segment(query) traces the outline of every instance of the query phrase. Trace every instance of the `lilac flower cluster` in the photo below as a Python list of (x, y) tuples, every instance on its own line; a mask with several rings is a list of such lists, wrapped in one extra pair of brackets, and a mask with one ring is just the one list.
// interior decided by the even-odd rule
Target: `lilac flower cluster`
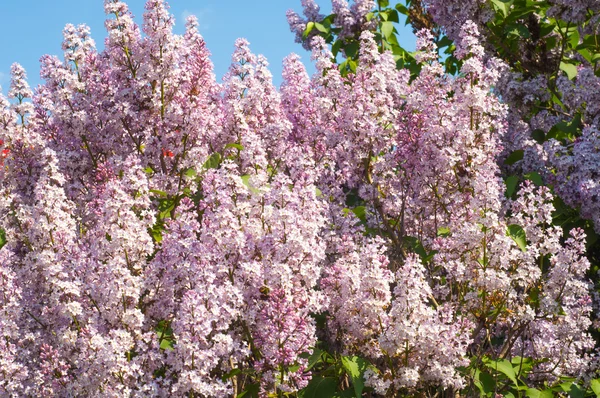
[(569, 205), (575, 208), (580, 208), (581, 216), (594, 222), (596, 232), (600, 234), (600, 171), (598, 167), (600, 163), (600, 134), (595, 125), (584, 128), (582, 135), (569, 147), (564, 146), (554, 139), (545, 148), (548, 154), (548, 162), (554, 167), (555, 173), (549, 176), (549, 180), (554, 183), (556, 192)]
[[(503, 141), (504, 151), (501, 156), (502, 160), (514, 150), (524, 150), (524, 157), (511, 170), (519, 170), (524, 173), (536, 172), (543, 176), (546, 182), (553, 185), (557, 194), (570, 206), (580, 210), (580, 216), (593, 221), (596, 232), (600, 232), (600, 224), (597, 195), (600, 177), (595, 170), (599, 167), (597, 150), (592, 143), (595, 138), (599, 120), (598, 97), (599, 78), (595, 74), (596, 67), (593, 61), (583, 59), (576, 51), (567, 57), (578, 60), (577, 77), (571, 81), (566, 75), (547, 68), (561, 65), (565, 43), (544, 50), (546, 41), (555, 39), (559, 43), (564, 39), (555, 31), (551, 31), (539, 42), (536, 50), (520, 46), (519, 64), (525, 65), (526, 73), (516, 72), (506, 66), (502, 72), (502, 77), (495, 88), (509, 108), (508, 127)], [(558, 18), (578, 33), (570, 38), (572, 49), (577, 49), (585, 35), (597, 35), (599, 5), (596, 1), (550, 0), (544, 16), (531, 14), (526, 28), (532, 31), (535, 36), (545, 18)], [(452, 40), (459, 42), (464, 39), (461, 30), (467, 20), (475, 21), (481, 30), (489, 32), (485, 25), (493, 15), (494, 11), (490, 3), (479, 0), (467, 1), (448, 1), (426, 0), (427, 10)], [(586, 127), (574, 143), (561, 143), (552, 139), (543, 146), (532, 139), (532, 132), (538, 130), (548, 132), (559, 123), (570, 123), (578, 114)], [(486, 48), (491, 55), (495, 52), (494, 45), (487, 41)], [(550, 107), (539, 107), (542, 102), (550, 102)], [(560, 99), (560, 103), (551, 102), (553, 96)]]
[[(296, 58), (288, 59), (282, 93), (285, 103), (293, 106), (296, 138), (324, 164), (319, 188), (328, 196), (337, 234), (329, 242), (328, 259), (321, 285), (329, 297), (330, 344), (349, 354), (360, 354), (380, 365), (379, 373), (370, 371), (368, 382), (382, 393), (417, 388), (429, 383), (459, 389), (466, 382), (456, 371), (470, 355), (488, 355), (501, 358), (522, 355), (525, 344), (530, 358), (549, 360), (550, 366), (537, 368), (538, 375), (583, 374), (589, 370), (586, 354), (595, 346), (587, 332), (592, 305), (587, 300), (590, 286), (580, 271), (589, 267), (582, 245), (564, 246), (560, 244), (561, 228), (550, 227), (552, 208), (546, 191), (525, 185), (515, 205), (503, 199), (505, 187), (496, 162), (505, 132), (507, 108), (491, 93), (504, 68), (497, 59), (486, 60), (475, 23), (465, 23), (457, 52), (464, 58), (461, 73), (457, 78), (444, 75), (427, 32), (420, 32), (417, 57), (423, 63), (420, 75), (410, 84), (407, 70), (395, 71), (391, 53), (379, 54), (370, 32), (361, 35), (361, 58), (356, 74), (341, 78), (322, 39), (315, 39), (312, 44), (318, 72), (312, 82), (300, 71)], [(558, 258), (571, 258), (564, 263), (578, 266), (567, 270), (573, 300), (552, 293), (552, 277), (562, 265)], [(518, 225), (526, 237), (520, 249), (510, 231)], [(367, 240), (352, 230), (384, 237), (385, 252), (377, 240)], [(415, 240), (422, 245), (422, 259), (407, 253)], [(350, 211), (344, 207), (352, 195), (358, 195), (360, 206)], [(553, 332), (538, 340), (537, 321)], [(542, 201), (544, 211), (531, 213), (532, 201)], [(581, 302), (572, 315), (567, 302)], [(490, 336), (503, 342), (499, 347), (488, 343)], [(552, 307), (542, 307), (538, 298), (554, 303)], [(561, 355), (550, 347), (562, 347)], [(565, 348), (564, 341), (574, 342)]]
[[(223, 396), (245, 386), (222, 377), (234, 369), (253, 369), (264, 392), (301, 389), (309, 379), (304, 356), (316, 345), (315, 325), (311, 313), (321, 312), (324, 299), (315, 289), (321, 270), (325, 247), (320, 232), (325, 222), (323, 202), (316, 195), (313, 161), (288, 141), (291, 131), (264, 59), (251, 54), (245, 41), (237, 42), (231, 71), (222, 87), (215, 81), (208, 52), (192, 17), (183, 36), (172, 35), (173, 19), (163, 1), (147, 2), (142, 35), (123, 1), (105, 1), (108, 35), (105, 52), (96, 52), (87, 27), (65, 27), (64, 61), (46, 55), (42, 60), (42, 77), (47, 81), (32, 94), (21, 66), (14, 65), (9, 101), (4, 99), (2, 140), (10, 151), (2, 170), (3, 227), (8, 243), (2, 249), (3, 296), (12, 298), (1, 306), (5, 369), (12, 371), (1, 386), (7, 393), (19, 395), (148, 396), (184, 395)], [(218, 154), (220, 163), (209, 168), (201, 165)]]
[(458, 40), (461, 36), (461, 28), (466, 21), (471, 21), (475, 23), (480, 27), (488, 21), (493, 15), (493, 10), (490, 2), (483, 0), (455, 1), (457, 0), (424, 0), (423, 2), (432, 17), (437, 24), (443, 27), (449, 38), (453, 40)]
[[(587, 374), (593, 342), (587, 332), (591, 307), (581, 231), (562, 244), (560, 228), (550, 226), (551, 197), (548, 191), (525, 184), (515, 202), (506, 199), (496, 160), (506, 123), (506, 109), (490, 91), (500, 75), (497, 60), (484, 60), (475, 25), (466, 23), (459, 49), (465, 63), (459, 77), (445, 76), (427, 33), (420, 33), (422, 72), (412, 83), (408, 71), (398, 71), (392, 54), (378, 52), (372, 33), (362, 33), (360, 61), (357, 73), (342, 77), (323, 39), (315, 38), (311, 45), (318, 72), (311, 80), (296, 55), (286, 58), (282, 90), (275, 90), (265, 58), (252, 54), (245, 39), (237, 40), (230, 70), (222, 84), (216, 83), (207, 49), (192, 17), (181, 37), (172, 33), (173, 20), (164, 1), (148, 0), (141, 33), (124, 2), (105, 0), (108, 36), (104, 52), (97, 51), (86, 27), (65, 27), (64, 60), (48, 56), (42, 58), (43, 85), (31, 92), (22, 67), (14, 66), (9, 98), (0, 98), (0, 140), (7, 151), (0, 169), (0, 226), (7, 240), (0, 253), (0, 396), (235, 396), (254, 385), (262, 397), (306, 388), (312, 377), (308, 358), (319, 342), (338, 354), (363, 356), (373, 364), (365, 379), (381, 394), (438, 386), (457, 390), (469, 383), (457, 368), (467, 365), (472, 354), (503, 358), (526, 354), (541, 361), (534, 376), (546, 381), (560, 373), (578, 377)], [(343, 17), (359, 21), (372, 3), (359, 1), (349, 8), (343, 1), (335, 3)], [(317, 18), (317, 6), (306, 0), (307, 18)], [(517, 240), (510, 232), (519, 227), (527, 239)], [(492, 336), (504, 343), (490, 344)]]
[[(353, 0), (352, 4), (349, 4), (348, 0), (331, 0), (332, 8), (332, 12), (335, 16), (333, 23), (341, 29), (339, 36), (340, 39), (357, 36), (360, 32), (372, 29), (374, 21), (368, 21), (367, 16), (375, 6), (375, 0)], [(296, 36), (296, 42), (301, 43), (305, 49), (312, 50), (312, 38), (317, 34), (316, 30), (309, 33), (307, 37), (303, 36), (309, 22), (320, 22), (326, 16), (321, 14), (319, 5), (313, 0), (302, 0), (303, 12), (304, 18), (291, 9), (287, 11), (287, 19), (291, 30)]]

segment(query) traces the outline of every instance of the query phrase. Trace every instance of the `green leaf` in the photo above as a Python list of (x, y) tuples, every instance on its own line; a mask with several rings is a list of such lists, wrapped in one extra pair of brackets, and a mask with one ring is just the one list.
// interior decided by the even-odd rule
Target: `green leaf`
[(594, 55), (588, 49), (584, 48), (581, 48), (577, 50), (582, 57), (587, 61), (590, 63), (594, 63)]
[(167, 321), (161, 320), (156, 327), (156, 331), (158, 335), (160, 345), (160, 349), (165, 350), (174, 350), (173, 331), (170, 325)]
[(195, 169), (193, 168), (189, 168), (184, 172), (184, 176), (188, 177), (189, 178), (193, 178), (197, 176), (197, 173)]
[(597, 45), (596, 43), (600, 42), (600, 36), (598, 35), (585, 35), (583, 39), (581, 44), (577, 45), (577, 49), (584, 48), (594, 49), (598, 46)]
[(399, 23), (399, 18), (398, 11), (395, 9), (389, 9), (381, 12), (382, 18), (385, 14), (384, 20), (387, 21), (392, 22)]
[(339, 70), (342, 76), (346, 76), (348, 72), (347, 71), (348, 59), (346, 59), (346, 60), (340, 63), (338, 67)]
[(175, 198), (170, 198), (172, 199), (161, 199), (160, 198), (158, 207), (159, 213), (159, 217), (157, 217), (161, 220), (172, 217), (171, 216), (171, 212), (175, 207), (177, 202)]
[(336, 14), (331, 14), (327, 16), (321, 21), (322, 24), (328, 28), (330, 28), (333, 23), (334, 23), (336, 16)]
[(357, 206), (352, 209), (352, 211), (359, 220), (366, 223), (366, 207), (364, 206)]
[(530, 358), (523, 358), (519, 356), (518, 356), (511, 358), (511, 362), (515, 368), (515, 372), (521, 376), (525, 375), (523, 374), (528, 374), (533, 368), (534, 363), (532, 359)]
[[(489, 368), (497, 371), (507, 376), (514, 384), (518, 389), (518, 384), (515, 371), (512, 365), (509, 361), (505, 359), (499, 360), (494, 360), (488, 359), (484, 360), (484, 364)], [(510, 225), (509, 228), (510, 230)]]
[(162, 339), (161, 343), (160, 344), (160, 349), (165, 350), (174, 350), (174, 345), (172, 340), (168, 339)]
[(435, 255), (438, 252), (434, 250), (428, 253), (422, 243), (415, 237), (409, 236), (405, 236), (404, 240), (408, 245), (408, 247), (412, 249), (412, 251), (420, 256), (422, 261), (425, 263), (429, 262)]
[(408, 15), (408, 8), (402, 4), (401, 3), (397, 3), (395, 7), (397, 11), (401, 13), (401, 14)]
[(300, 368), (300, 364), (296, 364), (288, 366), (287, 371), (289, 371), (291, 373), (296, 373)]
[(568, 122), (566, 121), (562, 121), (556, 124), (551, 128), (546, 137), (548, 139), (553, 138), (560, 141), (565, 140), (573, 141), (575, 138), (578, 132), (582, 127), (581, 113), (576, 113), (572, 120)]
[(4, 229), (0, 228), (0, 249), (5, 245), (7, 241), (6, 238), (6, 233)]
[(150, 189), (149, 192), (154, 194), (159, 197), (165, 198), (169, 195), (166, 192), (158, 190), (152, 189)]
[(158, 221), (152, 228), (148, 228), (148, 230), (153, 239), (156, 243), (161, 243), (162, 239), (162, 231), (164, 231), (163, 221)]
[(357, 206), (358, 205), (365, 202), (360, 198), (360, 197), (358, 193), (358, 189), (354, 188), (356, 189), (349, 190), (346, 194), (346, 198), (345, 202), (346, 206), (351, 207)]
[(402, 59), (407, 59), (411, 56), (410, 55), (405, 49), (400, 46), (393, 46), (392, 51), (393, 54), (396, 55), (401, 56)]
[(381, 31), (384, 37), (387, 38), (393, 35), (394, 31), (394, 26), (393, 22), (391, 22), (385, 21), (387, 22), (382, 22), (381, 29)]
[(574, 79), (577, 75), (577, 66), (569, 63), (561, 62), (560, 65), (560, 69), (566, 73), (568, 78), (570, 80)]
[(600, 379), (594, 379), (590, 381), (590, 386), (592, 390), (596, 395), (598, 397), (600, 397)]
[(584, 398), (585, 396), (585, 391), (580, 388), (576, 383), (572, 382), (567, 382), (560, 384), (561, 389), (569, 394), (569, 397), (574, 398)]
[(437, 42), (437, 46), (440, 48), (449, 47), (453, 45), (453, 41), (446, 36), (444, 36)]
[(364, 387), (364, 372), (368, 366), (368, 362), (365, 360), (357, 356), (348, 357), (346, 356), (341, 356), (342, 364), (344, 368), (350, 377), (351, 378), (355, 393), (357, 398), (361, 398)]
[(344, 51), (347, 57), (354, 58), (358, 56), (359, 47), (359, 43), (355, 41), (354, 41), (347, 43), (345, 47), (344, 46)]
[(554, 23), (550, 23), (546, 24), (542, 23), (540, 27), (540, 34), (539, 32), (540, 37), (544, 37), (551, 33), (555, 30), (556, 26), (556, 24)]
[(323, 352), (323, 351), (318, 348), (315, 347), (312, 353), (308, 358), (307, 370), (309, 370), (313, 368), (317, 363), (321, 361), (321, 356)]
[(451, 235), (451, 232), (449, 228), (447, 227), (439, 227), (437, 231), (437, 236), (440, 237), (447, 237)]
[(533, 137), (535, 141), (542, 145), (545, 140), (545, 135), (544, 131), (540, 129), (535, 129), (537, 130), (532, 131), (532, 139)]
[(545, 41), (547, 51), (548, 50), (552, 49), (558, 46), (557, 39), (555, 36), (549, 36)]
[[(527, 251), (526, 235), (524, 229), (520, 226), (516, 224), (510, 224), (507, 229), (507, 235), (513, 239), (513, 240), (519, 247), (523, 252)], [(514, 369), (513, 372), (514, 374)]]
[(323, 33), (329, 33), (330, 29), (326, 27), (322, 24), (317, 22), (314, 22), (314, 27), (319, 31)]
[(327, 377), (317, 376), (312, 378), (312, 379), (306, 388), (298, 392), (298, 398), (315, 398), (332, 397), (336, 395), (338, 381), (337, 377)]
[(352, 59), (348, 59), (348, 65), (350, 69), (353, 73), (356, 73), (357, 67), (357, 62)]
[(241, 369), (235, 368), (221, 377), (224, 382), (227, 380), (232, 378), (237, 375), (242, 373)]
[(532, 172), (524, 175), (524, 177), (532, 182), (537, 186), (543, 186), (543, 180), (540, 174), (536, 172)]
[(339, 39), (335, 41), (332, 46), (332, 53), (334, 57), (336, 57), (340, 50), (343, 43), (342, 40)]
[(580, 35), (578, 29), (574, 29), (570, 31), (568, 37), (568, 41), (571, 47), (571, 48), (575, 49), (578, 45), (580, 40)]
[(526, 397), (533, 398), (554, 398), (554, 393), (550, 390), (544, 390), (542, 391), (537, 389), (531, 388), (530, 388), (526, 390)]
[(516, 36), (518, 37), (527, 39), (531, 36), (530, 32), (526, 26), (522, 24), (508, 24), (505, 29), (506, 33), (510, 36)]
[[(533, 4), (531, 0), (516, 0), (515, 7), (511, 11), (509, 20), (511, 21), (527, 19), (529, 15), (538, 11)], [(523, 3), (527, 3), (526, 4), (525, 8)]]
[(508, 198), (512, 197), (516, 190), (517, 184), (518, 186), (519, 179), (518, 177), (513, 175), (506, 178), (505, 182), (506, 186), (505, 196)]
[(303, 39), (306, 39), (310, 33), (314, 28), (315, 26), (315, 22), (311, 21), (309, 22), (308, 22), (304, 32), (303, 33)]
[(475, 373), (474, 382), (476, 386), (480, 391), (482, 396), (486, 396), (494, 391), (496, 386), (496, 382), (493, 376), (486, 372), (481, 372), (478, 368)]
[(238, 394), (236, 398), (257, 398), (259, 397), (260, 389), (260, 385), (258, 384), (250, 384), (244, 391), (239, 394)]
[(239, 149), (237, 150), (242, 151), (244, 149), (243, 145), (236, 143), (230, 143), (226, 145), (225, 145), (224, 149), (232, 148)]
[(217, 152), (210, 155), (203, 165), (204, 170), (205, 169), (215, 169), (219, 167), (221, 163), (221, 154)]
[(505, 17), (509, 14), (510, 8), (513, 2), (512, 0), (502, 1), (504, 0), (491, 0), (494, 8), (498, 11), (501, 12), (503, 17)]
[(569, 397), (574, 398), (585, 398), (585, 390), (581, 388), (582, 387), (576, 384), (574, 382), (571, 386), (570, 390), (568, 391), (569, 395)]
[(507, 165), (512, 165), (519, 161), (523, 159), (524, 155), (524, 151), (522, 149), (520, 150), (516, 150), (511, 153), (505, 160), (504, 163)]

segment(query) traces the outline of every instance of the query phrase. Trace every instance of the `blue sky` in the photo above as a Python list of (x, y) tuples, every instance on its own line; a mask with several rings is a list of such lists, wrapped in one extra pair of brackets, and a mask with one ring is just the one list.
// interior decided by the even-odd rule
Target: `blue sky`
[[(281, 82), (282, 60), (292, 52), (299, 54), (311, 72), (315, 69), (310, 66), (310, 55), (298, 44), (294, 42), (294, 36), (289, 30), (285, 15), (287, 9), (301, 10), (300, 0), (170, 0), (170, 12), (176, 17), (175, 33), (182, 34), (186, 15), (193, 14), (198, 17), (201, 31), (211, 52), (216, 74), (219, 81), (228, 68), (235, 38), (244, 37), (250, 41), (252, 51), (267, 56), (276, 86)], [(46, 53), (61, 56), (62, 28), (68, 23), (76, 24), (86, 23), (90, 28), (98, 48), (102, 48), (105, 36), (103, 0), (0, 0), (0, 15), (2, 19), (0, 26), (0, 84), (4, 93), (8, 92), (10, 65), (16, 61), (25, 67), (32, 87), (42, 82), (39, 77), (39, 58)], [(126, 0), (137, 21), (141, 24), (145, 0)], [(402, 35), (405, 39), (404, 45), (410, 50), (414, 49), (414, 37), (407, 27)], [(330, 11), (330, 0), (317, 0), (325, 14)]]

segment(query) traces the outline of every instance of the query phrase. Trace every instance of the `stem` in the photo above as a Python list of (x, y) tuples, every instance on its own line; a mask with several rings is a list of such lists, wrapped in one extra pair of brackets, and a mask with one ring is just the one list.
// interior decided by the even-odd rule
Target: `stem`
[[(237, 397), (238, 391), (238, 379), (237, 381), (238, 376), (236, 375), (232, 377), (233, 395), (233, 397)], [(236, 366), (234, 362), (232, 357), (230, 357), (229, 360), (230, 365), (232, 369), (232, 371), (235, 367)]]
[(94, 156), (89, 146), (89, 144), (85, 135), (82, 135), (81, 137), (84, 144), (84, 146), (89, 155), (92, 162), (94, 168), (96, 169), (97, 167), (97, 161)]

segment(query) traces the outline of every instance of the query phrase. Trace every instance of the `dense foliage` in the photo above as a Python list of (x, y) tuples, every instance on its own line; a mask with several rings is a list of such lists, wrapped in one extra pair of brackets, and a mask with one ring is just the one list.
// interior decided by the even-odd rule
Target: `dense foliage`
[[(264, 57), (252, 54), (245, 39), (237, 40), (230, 69), (222, 83), (216, 83), (208, 51), (192, 16), (182, 36), (172, 34), (173, 19), (163, 0), (148, 0), (141, 32), (122, 0), (105, 0), (107, 37), (104, 51), (98, 53), (87, 27), (68, 25), (64, 31), (64, 59), (42, 57), (42, 83), (33, 93), (19, 64), (13, 65), (11, 86), (0, 107), (0, 396), (372, 397), (413, 396), (580, 396), (600, 394), (596, 288), (600, 151), (595, 100), (600, 49), (594, 46), (599, 17), (595, 2), (523, 1), (411, 1), (391, 7), (389, 2), (333, 0), (333, 15), (321, 15), (313, 0), (303, 0), (305, 18), (289, 11), (290, 27), (311, 52), (317, 71), (311, 79), (296, 54), (284, 60), (284, 84), (276, 90)], [(417, 52), (410, 53), (400, 47), (395, 26), (403, 12), (418, 31)]]

